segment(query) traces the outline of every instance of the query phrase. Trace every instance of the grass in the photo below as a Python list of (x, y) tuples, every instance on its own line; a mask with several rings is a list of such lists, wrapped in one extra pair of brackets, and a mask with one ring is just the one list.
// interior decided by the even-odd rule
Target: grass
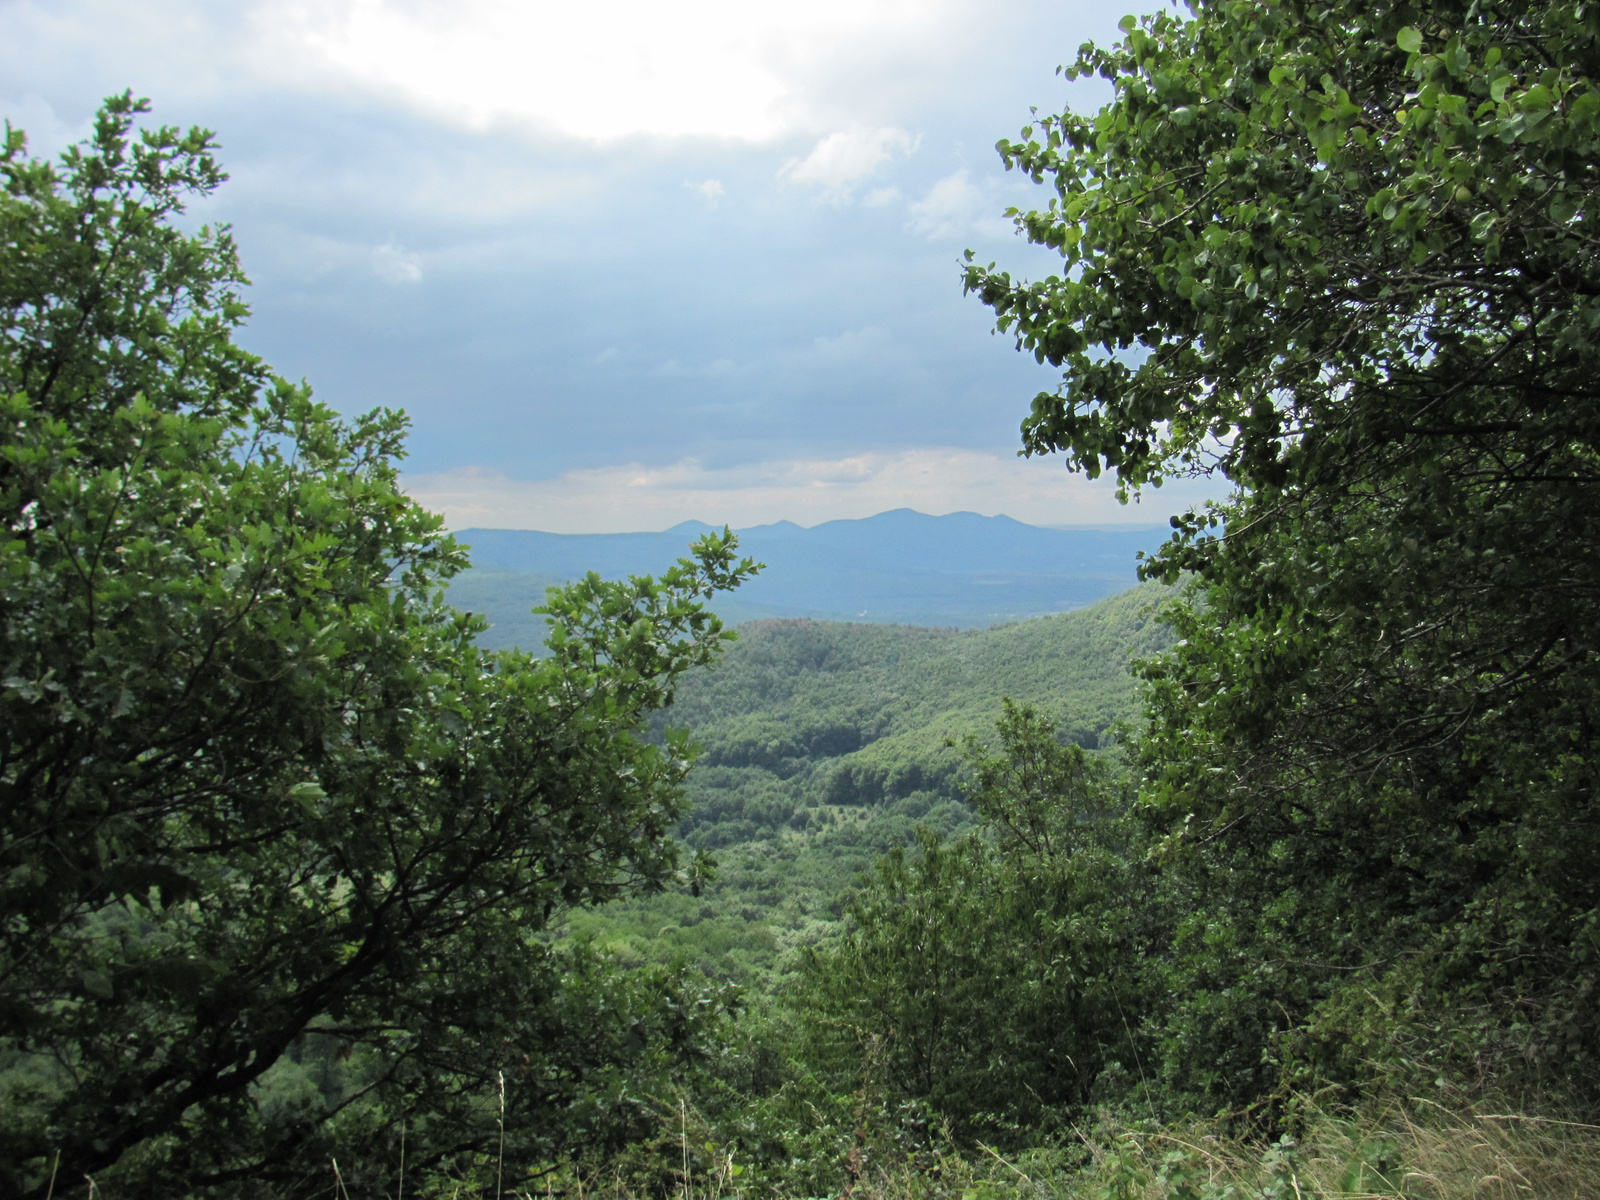
[(1078, 1163), (1069, 1162), (1070, 1151), (1039, 1152), (1010, 1159), (995, 1153), (941, 1161), (939, 1170), (915, 1175), (885, 1171), (861, 1200), (1347, 1200), (1593, 1200), (1600, 1195), (1600, 1126), (1503, 1111), (1453, 1111), (1432, 1103), (1410, 1103), (1359, 1117), (1312, 1113), (1300, 1137), (1267, 1142), (1228, 1135), (1218, 1123), (1200, 1121), (1168, 1126), (1108, 1123), (1079, 1133)]
[[(1299, 1137), (1264, 1140), (1233, 1134), (1220, 1122), (1196, 1119), (1167, 1125), (1102, 1117), (1095, 1125), (1078, 1129), (1075, 1143), (1009, 1155), (985, 1148), (963, 1152), (936, 1146), (905, 1160), (876, 1156), (858, 1140), (843, 1160), (835, 1200), (1513, 1200), (1594, 1200), (1600, 1196), (1600, 1126), (1500, 1109), (1412, 1101), (1371, 1108), (1363, 1114), (1309, 1113)], [(653, 1185), (615, 1166), (578, 1173), (563, 1170), (527, 1190), (507, 1187), (503, 1197), (568, 1197), (579, 1200), (801, 1200), (803, 1193), (785, 1185), (781, 1176), (737, 1164), (732, 1153), (703, 1142), (699, 1115), (678, 1105), (657, 1149), (671, 1176), (656, 1175)], [(486, 1200), (493, 1192), (455, 1192), (459, 1200)]]

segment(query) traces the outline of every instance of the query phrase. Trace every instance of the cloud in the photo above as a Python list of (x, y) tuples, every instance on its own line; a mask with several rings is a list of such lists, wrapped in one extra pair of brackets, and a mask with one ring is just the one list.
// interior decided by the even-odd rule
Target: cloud
[(965, 237), (1005, 237), (1013, 231), (1010, 222), (999, 214), (1004, 210), (992, 185), (974, 183), (967, 169), (962, 168), (935, 183), (924, 197), (910, 206), (907, 230), (933, 241)]
[(869, 326), (834, 336), (819, 336), (813, 339), (807, 355), (824, 366), (841, 366), (854, 367), (867, 361), (881, 358), (890, 347), (892, 339), (888, 330), (878, 326)]
[(572, 533), (615, 532), (663, 529), (689, 518), (740, 527), (786, 519), (807, 525), (834, 519), (863, 517), (902, 506), (934, 514), (961, 511), (1008, 515), (1034, 524), (1157, 524), (1173, 513), (1222, 493), (1213, 485), (1188, 480), (1148, 491), (1141, 502), (1124, 506), (1116, 502), (1114, 484), (1069, 473), (1059, 462), (943, 447), (855, 455), (838, 459), (796, 459), (711, 468), (690, 457), (661, 467), (634, 463), (572, 471), (549, 480), (515, 480), (500, 472), (475, 468), (405, 478), (408, 492), (428, 508), (444, 513), (450, 527), (523, 528)]
[(716, 179), (708, 179), (700, 183), (685, 181), (683, 186), (699, 193), (707, 202), (710, 207), (715, 207), (720, 199), (725, 193), (725, 188), (721, 181)]
[[(917, 201), (919, 228), (937, 229), (929, 185), (970, 160), (970, 190), (995, 196), (967, 216), (1047, 198), (1023, 178), (987, 176), (987, 147), (1036, 105), (1054, 109), (1065, 86), (1051, 74), (1061, 52), (1098, 33), (1086, 0), (819, 0), (815, 6), (752, 5), (746, 0), (623, 1), (601, 8), (514, 0), (0, 0), (0, 115), (15, 115), (45, 151), (84, 133), (99, 97), (126, 87), (155, 98), (153, 121), (217, 128), (231, 183), (190, 210), (187, 223), (232, 224), (254, 284), (244, 344), (343, 413), (397, 405), (412, 415), (409, 467), (423, 473), (478, 466), (537, 481), (600, 463), (833, 459), (908, 443), (1006, 450), (1029, 398), (1059, 379), (991, 334), (992, 313), (961, 292), (950, 265), (957, 245), (902, 231)], [(698, 83), (649, 44), (673, 20), (678, 41), (708, 38), (779, 82), (770, 107), (747, 109), (729, 74), (716, 84), (732, 116), (708, 105), (680, 138), (656, 100), (682, 115)], [(592, 52), (609, 58), (566, 97), (546, 77), (573, 75), (565, 56)], [(1053, 254), (1016, 244), (1005, 265), (1032, 278), (1059, 267)], [(849, 206), (815, 203), (830, 185), (849, 190)], [(726, 189), (717, 209), (696, 189), (713, 179)], [(1116, 37), (1113, 10), (1092, 9), (1095, 21)], [(789, 159), (808, 183), (778, 173)], [(737, 131), (777, 131), (755, 142)]]
[[(548, 0), (333, 0), (312, 6), (297, 0), (266, 0), (255, 7), (259, 37), (280, 47), (276, 57), (297, 74), (319, 74), (404, 99), (414, 105), (477, 128), (508, 120), (529, 123), (582, 138), (605, 140), (639, 135), (700, 136), (766, 141), (795, 127), (796, 67), (839, 43), (890, 44), (914, 36), (930, 14), (905, 0), (808, 0), (804, 5), (753, 5), (744, 0), (614, 0), (603, 7)], [(934, 21), (948, 24), (953, 14), (937, 11)]]
[(793, 182), (820, 187), (828, 198), (838, 200), (847, 199), (855, 185), (869, 177), (898, 154), (908, 154), (915, 150), (919, 140), (899, 127), (873, 128), (857, 127), (833, 133), (819, 141), (807, 157), (789, 160), (780, 171), (781, 176)]
[(724, 378), (749, 372), (751, 368), (746, 364), (740, 364), (727, 357), (720, 357), (701, 364), (685, 364), (673, 359), (660, 363), (652, 370), (653, 375), (678, 378)]
[(53, 158), (70, 145), (92, 135), (93, 121), (85, 116), (74, 122), (64, 121), (51, 105), (37, 94), (24, 94), (18, 97), (8, 99), (3, 117), (16, 129), (22, 130), (27, 140), (27, 153), (34, 157)]
[(400, 285), (420, 282), (423, 277), (421, 267), (415, 256), (407, 253), (391, 243), (374, 248), (372, 252), (373, 270), (383, 281), (392, 285)]

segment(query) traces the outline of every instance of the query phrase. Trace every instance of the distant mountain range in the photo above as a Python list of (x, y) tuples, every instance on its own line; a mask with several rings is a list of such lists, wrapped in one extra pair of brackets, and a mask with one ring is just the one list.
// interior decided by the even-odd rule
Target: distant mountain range
[[(712, 606), (730, 624), (775, 617), (974, 628), (1079, 608), (1134, 585), (1137, 552), (1153, 550), (1168, 536), (1165, 527), (1052, 529), (966, 512), (937, 517), (900, 508), (864, 519), (831, 521), (808, 529), (786, 521), (738, 530), (741, 551), (768, 565), (757, 579)], [(689, 543), (713, 527), (691, 520), (659, 533), (569, 534), (493, 529), (461, 529), (456, 537), (471, 548), (473, 569), (451, 585), (450, 600), (456, 607), (482, 613), (492, 622), (487, 645), (535, 647), (543, 640), (543, 622), (528, 611), (543, 600), (544, 588), (595, 571), (607, 577), (660, 572), (686, 554)]]

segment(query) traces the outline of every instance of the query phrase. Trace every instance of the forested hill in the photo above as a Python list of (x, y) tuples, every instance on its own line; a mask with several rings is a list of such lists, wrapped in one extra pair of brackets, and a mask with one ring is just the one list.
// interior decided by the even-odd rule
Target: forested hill
[(720, 665), (689, 676), (664, 720), (689, 727), (706, 753), (689, 780), (696, 807), (690, 822), (693, 840), (712, 845), (743, 841), (774, 825), (814, 823), (822, 806), (861, 806), (911, 821), (955, 797), (956, 754), (944, 742), (992, 727), (1003, 696), (1051, 710), (1069, 736), (1091, 749), (1099, 745), (1114, 722), (1132, 715), (1135, 688), (1127, 664), (1160, 648), (1169, 634), (1152, 612), (1166, 590), (1146, 585), (1074, 612), (980, 630), (777, 620), (747, 623)]
[(958, 756), (945, 739), (990, 735), (1005, 696), (1059, 716), (1067, 733), (1088, 746), (1103, 745), (1113, 724), (1134, 715), (1137, 699), (1129, 661), (1159, 651), (1171, 638), (1153, 612), (1168, 590), (1148, 584), (1077, 611), (979, 631), (780, 619), (746, 624), (720, 664), (685, 676), (676, 702), (656, 722), (688, 727), (705, 752), (687, 779), (693, 807), (683, 827), (690, 843), (717, 853), (718, 876), (698, 898), (675, 890), (569, 915), (569, 931), (592, 936), (625, 961), (690, 962), (713, 978), (735, 978), (758, 994), (770, 994), (795, 964), (796, 947), (823, 944), (835, 933), (843, 895), (882, 849), (911, 841), (919, 824), (954, 834), (973, 820), (959, 789)]
[[(731, 595), (719, 597), (714, 608), (729, 624), (783, 617), (973, 628), (1078, 608), (1133, 586), (1138, 551), (1155, 549), (1169, 531), (1154, 527), (1054, 529), (967, 512), (933, 516), (901, 508), (865, 519), (830, 521), (807, 529), (788, 521), (738, 530), (741, 552), (767, 564), (759, 576)], [(522, 530), (466, 529), (456, 534), (470, 549), (473, 569), (450, 585), (451, 604), (487, 616), (492, 627), (482, 640), (488, 647), (533, 649), (544, 641), (544, 622), (529, 611), (543, 601), (545, 588), (595, 571), (608, 578), (663, 571), (686, 552), (690, 542), (712, 528), (690, 520), (663, 532), (581, 535)]]

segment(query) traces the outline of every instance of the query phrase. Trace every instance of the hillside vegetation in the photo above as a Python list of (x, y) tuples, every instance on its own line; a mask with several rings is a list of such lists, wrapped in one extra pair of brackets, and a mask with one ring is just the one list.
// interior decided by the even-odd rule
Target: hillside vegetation
[(792, 620), (755, 622), (739, 628), (739, 640), (716, 667), (687, 677), (673, 707), (657, 719), (686, 724), (705, 751), (689, 782), (694, 805), (687, 832), (700, 845), (726, 844), (802, 819), (820, 806), (860, 806), (922, 817), (932, 805), (954, 800), (958, 755), (946, 742), (992, 726), (1003, 695), (1056, 712), (1070, 738), (1091, 749), (1109, 739), (1116, 724), (1134, 715), (1135, 697), (1129, 662), (1152, 654), (1171, 639), (1154, 615), (1166, 589), (1147, 585), (1079, 611), (989, 629), (969, 631)]
[(656, 716), (657, 725), (685, 723), (705, 752), (687, 779), (692, 806), (681, 829), (690, 844), (716, 853), (718, 872), (699, 896), (673, 892), (620, 902), (569, 918), (567, 933), (592, 938), (630, 962), (688, 960), (712, 978), (731, 979), (765, 997), (797, 968), (796, 949), (822, 944), (836, 928), (854, 880), (891, 846), (913, 843), (919, 826), (957, 835), (971, 826), (974, 814), (962, 796), (961, 753), (949, 742), (990, 731), (1005, 696), (1055, 713), (1075, 741), (1090, 748), (1110, 745), (1118, 725), (1134, 717), (1137, 701), (1129, 661), (1158, 652), (1171, 638), (1157, 616), (1169, 589), (1147, 584), (1082, 610), (989, 629), (971, 631), (794, 620), (759, 621), (738, 628), (739, 637), (716, 667), (686, 674), (673, 707)]

